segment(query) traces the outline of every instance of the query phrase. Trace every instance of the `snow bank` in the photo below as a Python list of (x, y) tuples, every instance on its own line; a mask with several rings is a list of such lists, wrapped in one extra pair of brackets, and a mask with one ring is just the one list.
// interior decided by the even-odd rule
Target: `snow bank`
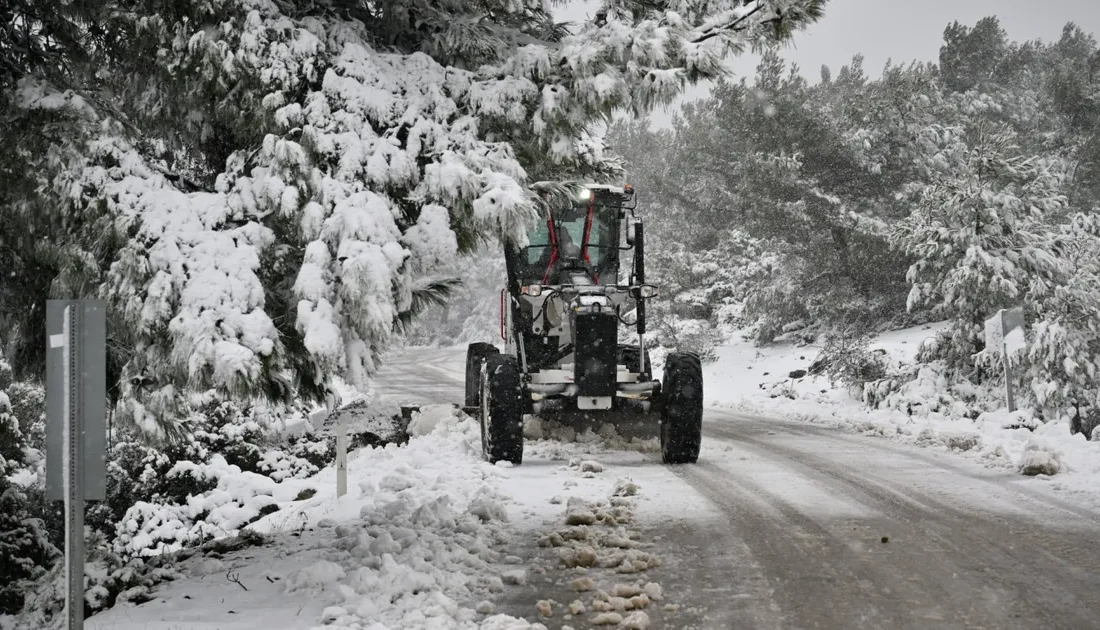
[[(759, 348), (737, 336), (719, 349), (718, 360), (704, 367), (707, 401), (710, 406), (823, 424), (843, 429), (961, 453), (988, 465), (1027, 475), (1053, 476), (1051, 486), (1100, 498), (1100, 442), (1089, 442), (1084, 435), (1071, 435), (1065, 422), (1038, 423), (1025, 412), (990, 411), (972, 419), (968, 418), (944, 380), (931, 368), (923, 369), (916, 380), (904, 390), (905, 401), (899, 400), (889, 409), (871, 410), (841, 385), (833, 386), (826, 377), (805, 376), (790, 379), (791, 371), (807, 369), (820, 352), (820, 346), (779, 343)], [(893, 364), (911, 363), (921, 343), (942, 325), (929, 325), (879, 335), (869, 348), (882, 350)]]
[(475, 607), (495, 590), (503, 571), (497, 546), (508, 538), (506, 498), (499, 492), (497, 469), (480, 461), (480, 433), (476, 424), (448, 405), (424, 407), (409, 426), (411, 440), (403, 449), (392, 446), (363, 452), (348, 465), (349, 494), (338, 499), (333, 496), (332, 470), (325, 470), (316, 480), (323, 490), (309, 500), (267, 516), (253, 526), (259, 532), (278, 532), (291, 523), (334, 525), (335, 538), (326, 559), (293, 573), (287, 580), (287, 595), (303, 591), (328, 606), (322, 622), (329, 628), (413, 629), (422, 628), (532, 628), (529, 623), (499, 615), (481, 616)]
[(412, 419), (409, 424), (407, 431), (410, 436), (426, 436), (441, 428), (447, 429), (454, 426), (462, 420), (465, 416), (462, 411), (451, 405), (424, 405), (418, 411), (413, 413)]
[[(508, 500), (500, 491), (502, 471), (480, 460), (480, 430), (473, 421), (443, 406), (426, 408), (416, 420), (415, 434), (406, 446), (366, 449), (349, 458), (347, 495), (335, 497), (335, 472), (331, 467), (302, 482), (317, 490), (310, 499), (278, 501), (279, 509), (253, 522), (248, 529), (265, 535), (276, 550), (242, 564), (251, 573), (240, 578), (251, 590), (235, 593), (235, 610), (242, 613), (251, 597), (259, 607), (287, 607), (287, 618), (296, 616), (295, 610), (311, 610), (312, 618), (277, 623), (277, 627), (388, 630), (440, 628), (521, 630), (546, 627), (491, 612), (491, 606), (478, 606), (499, 592), (509, 571), (515, 570), (499, 549), (510, 539)], [(95, 618), (99, 628), (128, 628), (165, 619), (158, 607), (183, 606), (166, 592), (139, 609), (109, 610)], [(211, 572), (205, 565), (191, 572), (196, 577), (188, 583), (171, 585), (190, 603), (197, 581)], [(234, 487), (253, 488), (255, 479), (244, 474), (222, 478), (218, 485), (231, 494)], [(285, 499), (279, 483), (267, 479), (266, 494)], [(210, 622), (225, 619), (210, 611)], [(267, 609), (265, 619), (277, 616)]]

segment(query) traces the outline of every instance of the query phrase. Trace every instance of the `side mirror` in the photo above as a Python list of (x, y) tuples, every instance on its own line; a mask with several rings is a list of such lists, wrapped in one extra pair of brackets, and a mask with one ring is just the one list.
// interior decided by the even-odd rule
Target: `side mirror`
[(634, 222), (633, 224), (632, 222), (627, 224), (626, 231), (626, 241), (628, 245), (633, 245), (635, 242), (635, 235), (636, 235)]

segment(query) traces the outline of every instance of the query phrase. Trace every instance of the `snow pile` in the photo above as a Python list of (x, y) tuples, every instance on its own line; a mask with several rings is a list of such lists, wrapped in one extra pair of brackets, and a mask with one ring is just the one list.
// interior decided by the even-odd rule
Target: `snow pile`
[[(220, 510), (213, 497), (253, 495), (254, 505), (271, 505), (275, 508), (247, 526), (247, 530), (262, 535), (266, 548), (257, 559), (255, 550), (242, 556), (199, 554), (187, 562), (189, 578), (162, 587), (155, 600), (138, 607), (121, 606), (95, 616), (96, 628), (149, 628), (194, 608), (195, 601), (210, 602), (209, 610), (187, 613), (189, 621), (212, 624), (237, 619), (219, 606), (218, 589), (237, 579), (248, 590), (236, 590), (230, 609), (238, 613), (257, 607), (255, 625), (224, 624), (220, 627), (273, 627), (393, 630), (448, 628), (503, 630), (546, 629), (541, 625), (495, 613), (494, 600), (510, 585), (526, 584), (527, 575), (502, 549), (511, 541), (509, 501), (499, 490), (506, 471), (481, 461), (480, 430), (473, 421), (442, 407), (426, 409), (417, 420), (414, 437), (404, 446), (391, 445), (349, 453), (347, 495), (335, 497), (335, 470), (329, 466), (310, 479), (260, 482), (252, 475), (198, 466), (184, 466), (174, 474), (219, 474), (218, 489), (197, 505), (178, 506), (175, 521), (186, 524), (184, 517), (197, 509)], [(154, 526), (150, 518), (139, 532), (164, 539), (181, 535), (179, 524), (162, 517)], [(227, 526), (248, 518), (247, 506), (237, 506), (223, 514)], [(316, 490), (311, 496), (291, 495), (301, 484)]]
[(320, 622), (331, 628), (361, 628), (366, 623), (372, 630), (452, 627), (469, 628), (523, 628), (538, 627), (499, 614), (482, 619), (474, 604), (500, 591), (504, 584), (522, 584), (525, 578), (512, 567), (500, 568), (503, 557), (496, 548), (508, 540), (506, 502), (496, 489), (497, 469), (480, 462), (480, 432), (476, 425), (449, 406), (426, 407), (409, 426), (413, 437), (405, 448), (390, 446), (363, 452), (349, 464), (349, 494), (334, 502), (330, 489), (305, 502), (267, 516), (253, 526), (258, 532), (279, 531), (289, 522), (331, 527), (336, 539), (329, 541), (321, 559), (288, 575), (285, 585), (286, 595), (305, 594), (326, 606)]
[(451, 424), (465, 416), (461, 410), (451, 405), (426, 405), (415, 411), (407, 429), (409, 436), (424, 436), (430, 434), (442, 425)]
[[(565, 500), (564, 526), (556, 526), (538, 539), (538, 545), (551, 553), (551, 560), (557, 569), (566, 571), (566, 591), (575, 594), (567, 605), (553, 600), (542, 600), (535, 606), (540, 617), (561, 616), (568, 624), (585, 619), (592, 626), (609, 626), (642, 630), (650, 626), (649, 607), (664, 600), (663, 590), (659, 584), (643, 577), (646, 572), (661, 566), (660, 558), (649, 550), (652, 545), (644, 542), (641, 533), (631, 528), (635, 518), (635, 497), (640, 491), (638, 484), (631, 479), (619, 478), (614, 482), (606, 499), (587, 499), (574, 495)], [(574, 460), (568, 468), (589, 477), (595, 470), (606, 471), (606, 466), (595, 460)], [(551, 503), (561, 503), (556, 496)]]

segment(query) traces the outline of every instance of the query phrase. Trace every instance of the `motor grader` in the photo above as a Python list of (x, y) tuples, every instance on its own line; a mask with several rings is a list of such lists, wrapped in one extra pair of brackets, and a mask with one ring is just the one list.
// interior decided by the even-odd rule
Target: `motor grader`
[(523, 463), (524, 419), (534, 416), (558, 422), (579, 432), (611, 424), (622, 437), (659, 434), (663, 462), (669, 464), (695, 463), (700, 452), (703, 405), (703, 380), (699, 356), (689, 352), (670, 353), (665, 360), (662, 380), (655, 380), (646, 347), (646, 301), (658, 297), (658, 288), (646, 282), (644, 226), (635, 213), (637, 202), (632, 186), (593, 185), (548, 187), (542, 195), (539, 222), (528, 232), (526, 245), (504, 245), (508, 284), (500, 291), (502, 348), (486, 341), (468, 345), (465, 375), (465, 407), (480, 422), (484, 455), (489, 462)]

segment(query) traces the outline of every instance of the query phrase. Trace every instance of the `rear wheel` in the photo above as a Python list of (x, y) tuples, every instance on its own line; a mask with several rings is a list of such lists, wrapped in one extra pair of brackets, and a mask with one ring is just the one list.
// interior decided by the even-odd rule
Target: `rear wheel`
[(523, 394), (518, 361), (515, 356), (495, 354), (487, 357), (485, 362), (486, 366), (482, 374), (480, 413), (483, 453), (488, 462), (506, 461), (518, 465), (522, 463), (523, 449)]
[(662, 390), (664, 401), (662, 412), (660, 434), (662, 461), (666, 464), (679, 464), (696, 463), (700, 452), (703, 409), (703, 381), (700, 357), (693, 353), (673, 353), (666, 360)]
[(499, 354), (497, 347), (488, 343), (480, 342), (469, 344), (466, 357), (465, 384), (465, 407), (477, 407), (480, 403), (480, 389), (482, 367), (486, 358), (492, 355)]

